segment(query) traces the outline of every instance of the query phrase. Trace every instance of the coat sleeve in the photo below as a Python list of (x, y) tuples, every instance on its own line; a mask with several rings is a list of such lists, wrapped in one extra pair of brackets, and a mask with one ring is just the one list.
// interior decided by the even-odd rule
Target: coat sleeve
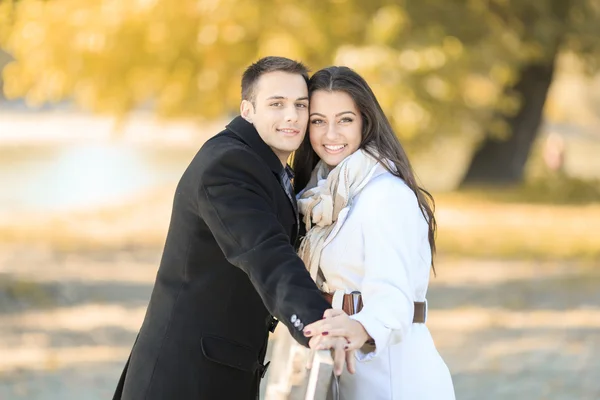
[(412, 323), (414, 312), (414, 290), (411, 281), (411, 268), (423, 264), (414, 262), (419, 256), (419, 238), (426, 228), (424, 218), (420, 212), (415, 194), (398, 178), (387, 176), (382, 176), (367, 186), (356, 202), (356, 211), (361, 221), (361, 226), (364, 248), (365, 273), (361, 287), (364, 305), (362, 311), (350, 317), (361, 323), (375, 342), (375, 347), (366, 345), (356, 353), (359, 361), (366, 361), (378, 355), (391, 345), (403, 340)]
[(322, 318), (324, 311), (331, 307), (320, 293), (301, 260), (296, 253), (288, 235), (277, 217), (273, 196), (269, 194), (269, 185), (265, 184), (266, 179), (275, 179), (272, 172), (258, 156), (248, 150), (234, 147), (214, 158), (202, 173), (198, 196), (199, 213), (209, 228), (228, 261), (245, 272), (262, 299), (269, 312), (287, 326), (294, 339), (304, 346), (308, 346), (308, 340), (304, 336), (302, 330), (304, 326)]

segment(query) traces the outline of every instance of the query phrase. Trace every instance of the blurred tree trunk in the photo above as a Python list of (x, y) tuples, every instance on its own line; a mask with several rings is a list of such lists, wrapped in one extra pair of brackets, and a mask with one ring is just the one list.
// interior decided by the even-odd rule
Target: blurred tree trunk
[[(557, 28), (554, 33), (554, 38), (548, 42), (552, 43), (547, 56), (543, 61), (526, 65), (522, 68), (519, 80), (509, 91), (520, 96), (522, 102), (520, 111), (512, 117), (506, 117), (506, 122), (510, 129), (510, 136), (505, 140), (488, 135), (475, 153), (465, 176), (460, 186), (464, 187), (473, 184), (504, 185), (517, 184), (523, 180), (525, 166), (533, 144), (539, 132), (548, 91), (553, 79), (559, 51), (566, 32), (566, 22), (571, 8), (573, 4), (573, 0), (553, 0), (550, 4), (550, 13)], [(534, 32), (536, 16), (534, 9), (530, 9), (520, 18), (532, 31), (526, 33), (526, 37), (530, 37)]]
[(541, 123), (543, 111), (549, 88), (553, 78), (557, 53), (546, 64), (531, 64), (524, 67), (520, 75), (520, 79), (514, 87), (510, 89), (521, 97), (522, 106), (519, 112), (514, 116), (507, 118), (507, 122), (511, 129), (511, 135), (505, 140), (488, 136), (483, 142), (480, 148), (475, 152), (461, 186), (480, 183), (495, 185), (516, 184), (522, 181), (526, 162), (530, 153), (531, 148), (538, 134)]

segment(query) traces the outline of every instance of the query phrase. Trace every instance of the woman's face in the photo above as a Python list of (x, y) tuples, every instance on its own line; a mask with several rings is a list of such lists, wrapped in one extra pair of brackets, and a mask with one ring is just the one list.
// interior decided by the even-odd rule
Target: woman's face
[(353, 100), (347, 93), (339, 91), (332, 91), (318, 90), (311, 94), (309, 109), (309, 136), (312, 147), (318, 156), (330, 167), (335, 167), (346, 157), (358, 150), (362, 137), (362, 117)]

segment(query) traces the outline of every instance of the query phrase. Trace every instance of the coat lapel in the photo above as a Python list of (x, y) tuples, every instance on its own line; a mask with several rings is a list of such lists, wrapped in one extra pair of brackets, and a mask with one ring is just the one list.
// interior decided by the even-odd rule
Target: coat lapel
[[(267, 164), (274, 174), (280, 185), (284, 191), (292, 207), (296, 220), (296, 237), (298, 236), (299, 224), (299, 220), (298, 209), (296, 199), (291, 186), (291, 182), (286, 170), (282, 165), (279, 159), (272, 150), (262, 139), (253, 125), (240, 116), (236, 116), (226, 127), (238, 136), (256, 152)], [(286, 182), (290, 182), (290, 186), (287, 185)], [(295, 237), (291, 240), (295, 241)]]

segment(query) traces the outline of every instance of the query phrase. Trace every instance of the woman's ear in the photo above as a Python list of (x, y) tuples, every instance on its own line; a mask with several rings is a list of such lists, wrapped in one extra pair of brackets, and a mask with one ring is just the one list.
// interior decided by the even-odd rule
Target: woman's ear
[(246, 100), (242, 100), (240, 107), (240, 113), (242, 117), (250, 123), (252, 123), (251, 116), (253, 114), (254, 108), (253, 104), (250, 101)]

